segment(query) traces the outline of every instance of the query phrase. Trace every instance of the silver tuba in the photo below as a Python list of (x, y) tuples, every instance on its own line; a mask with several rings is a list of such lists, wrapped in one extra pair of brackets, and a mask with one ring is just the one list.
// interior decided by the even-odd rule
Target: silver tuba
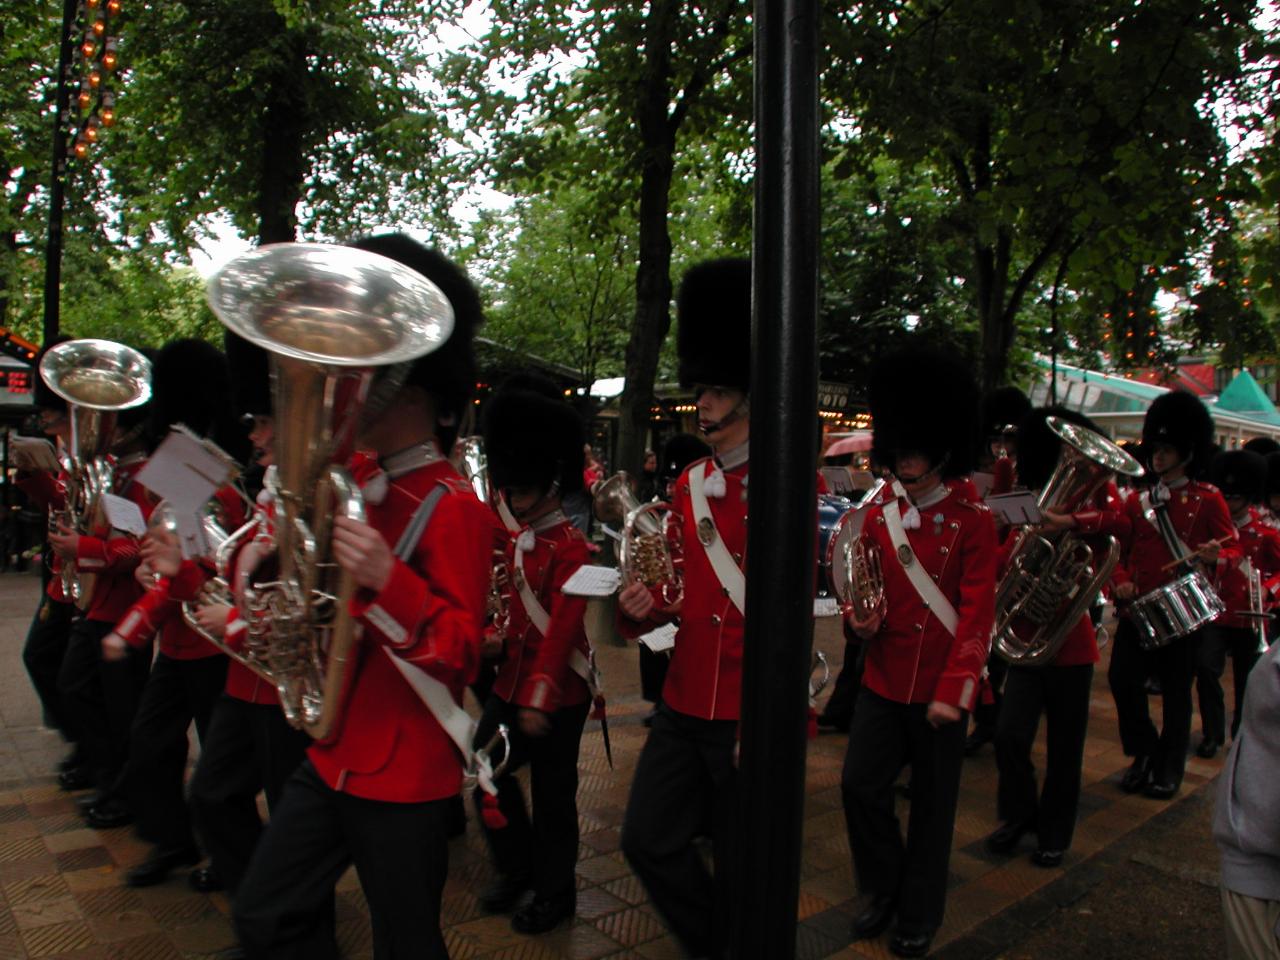
[[(63, 461), (68, 476), (64, 509), (50, 514), (51, 529), (60, 523), (83, 535), (90, 534), (97, 521), (103, 496), (112, 490), (115, 474), (114, 460), (108, 455), (114, 439), (118, 412), (145, 404), (151, 396), (151, 363), (143, 354), (129, 347), (108, 340), (82, 339), (69, 341), (51, 347), (41, 360), (39, 373), (51, 390), (67, 402), (72, 436)], [(72, 561), (62, 565), (61, 576), (64, 594), (82, 610), (87, 608), (93, 593), (93, 576), (79, 572)]]
[[(470, 436), (458, 441), (453, 460), (456, 467), (472, 488), (478, 499), (496, 512), (510, 533), (516, 533), (519, 527), (493, 486), (488, 470), (488, 462), (482, 437)], [(504, 549), (496, 545), (492, 552), (490, 582), (486, 603), (486, 615), (499, 637), (505, 638), (510, 625), (510, 607), (508, 589), (511, 582), (511, 574)]]
[[(1081, 536), (1067, 531), (1050, 538), (1039, 534), (1029, 525), (1017, 531), (1008, 568), (997, 587), (994, 651), (1011, 664), (1028, 666), (1046, 663), (1054, 657), (1111, 574), (1119, 557), (1119, 546), (1113, 537), (1105, 537), (1106, 550), (1099, 558)], [(1039, 509), (1069, 514), (1088, 501), (1105, 481), (1115, 473), (1138, 478), (1144, 469), (1116, 444), (1092, 431), (1056, 417), (1047, 417), (1046, 424), (1062, 441), (1058, 463), (1037, 501)]]
[(670, 504), (660, 501), (639, 504), (634, 492), (633, 480), (626, 471), (620, 471), (599, 485), (593, 497), (593, 513), (602, 522), (621, 526), (621, 540), (619, 561), (623, 587), (639, 581), (651, 588), (660, 587), (663, 602), (669, 607), (683, 598), (683, 583), (676, 566), (666, 534), (667, 517), (670, 511)]
[(208, 300), (225, 327), (271, 354), (276, 469), (274, 540), (277, 570), (273, 579), (252, 582), (237, 603), (250, 631), (247, 651), (257, 669), (275, 683), (288, 721), (318, 740), (333, 733), (351, 673), (357, 628), (349, 610), (356, 583), (331, 557), (331, 533), (335, 516), (364, 520), (363, 497), (343, 466), (352, 452), (360, 428), (396, 392), (411, 362), (444, 344), (453, 329), (453, 310), (440, 289), (416, 271), (387, 257), (349, 247), (303, 243), (267, 245), (232, 260), (208, 281)]

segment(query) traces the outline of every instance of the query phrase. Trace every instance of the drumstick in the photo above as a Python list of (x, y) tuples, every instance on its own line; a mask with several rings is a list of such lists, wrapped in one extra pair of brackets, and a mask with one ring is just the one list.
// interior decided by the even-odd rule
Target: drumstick
[[(1196, 557), (1196, 553), (1193, 552), (1163, 565), (1160, 569), (1162, 573), (1174, 567), (1192, 560)], [(1197, 550), (1202, 548), (1211, 544), (1220, 547), (1231, 540), (1231, 537), (1223, 537), (1208, 541), (1198, 547)]]

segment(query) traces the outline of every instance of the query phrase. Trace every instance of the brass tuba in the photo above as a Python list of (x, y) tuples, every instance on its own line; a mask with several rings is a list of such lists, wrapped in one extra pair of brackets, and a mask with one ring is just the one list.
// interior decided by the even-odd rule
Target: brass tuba
[(453, 311), (444, 293), (419, 273), (389, 258), (350, 247), (304, 243), (266, 245), (232, 260), (208, 281), (208, 300), (218, 318), (234, 333), (267, 350), (271, 356), (276, 470), (274, 537), (277, 570), (274, 579), (253, 581), (237, 601), (251, 636), (246, 650), (255, 667), (276, 685), (287, 720), (318, 740), (333, 733), (348, 682), (358, 628), (349, 611), (356, 583), (331, 557), (331, 532), (335, 516), (364, 520), (364, 498), (344, 467), (361, 428), (399, 388), (410, 362), (441, 346), (453, 330)]
[[(1119, 546), (1113, 537), (1105, 537), (1106, 550), (1100, 558), (1082, 537), (1068, 531), (1051, 537), (1039, 535), (1030, 524), (1018, 530), (1007, 570), (997, 586), (993, 650), (1011, 664), (1029, 666), (1050, 662), (1111, 574), (1119, 555)], [(1144, 470), (1135, 460), (1104, 436), (1056, 417), (1047, 417), (1046, 424), (1062, 441), (1058, 464), (1037, 501), (1040, 510), (1069, 514), (1085, 504), (1113, 473), (1138, 478)]]
[[(488, 470), (488, 463), (482, 436), (471, 436), (458, 441), (453, 460), (456, 467), (472, 488), (478, 499), (496, 512), (509, 532), (516, 533), (519, 527), (493, 486)], [(499, 637), (506, 638), (510, 623), (510, 608), (508, 592), (511, 576), (504, 549), (496, 546), (492, 552), (490, 582), (486, 604), (486, 615)]]
[[(93, 339), (78, 339), (51, 346), (40, 362), (39, 373), (51, 390), (67, 402), (72, 436), (63, 461), (68, 475), (64, 509), (50, 514), (51, 530), (61, 523), (82, 535), (90, 534), (98, 519), (103, 495), (111, 493), (115, 477), (115, 464), (109, 453), (114, 439), (118, 412), (145, 404), (151, 396), (151, 362), (139, 352), (116, 342)], [(64, 594), (83, 611), (92, 599), (94, 576), (79, 572), (73, 562), (64, 563), (60, 572)]]
[(669, 607), (683, 598), (683, 582), (677, 570), (666, 534), (666, 517), (670, 511), (670, 504), (659, 501), (640, 504), (635, 496), (632, 478), (626, 471), (620, 471), (597, 487), (593, 500), (593, 512), (601, 522), (621, 526), (619, 561), (623, 587), (639, 581), (651, 588), (660, 587), (662, 600)]

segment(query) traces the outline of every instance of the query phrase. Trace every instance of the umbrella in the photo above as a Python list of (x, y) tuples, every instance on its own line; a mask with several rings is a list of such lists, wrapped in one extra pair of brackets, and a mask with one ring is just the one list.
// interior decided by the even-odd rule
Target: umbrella
[(870, 451), (872, 443), (872, 435), (870, 431), (857, 431), (836, 441), (824, 452), (823, 457), (830, 457)]

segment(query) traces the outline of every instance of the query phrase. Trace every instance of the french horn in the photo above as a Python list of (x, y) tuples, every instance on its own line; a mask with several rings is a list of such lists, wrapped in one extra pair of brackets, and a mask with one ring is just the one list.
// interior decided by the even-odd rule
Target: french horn
[(670, 512), (670, 504), (657, 500), (640, 505), (634, 491), (634, 483), (627, 471), (620, 471), (599, 485), (593, 497), (593, 510), (598, 520), (621, 527), (619, 565), (624, 587), (636, 582), (643, 583), (646, 587), (659, 589), (663, 603), (670, 607), (683, 598), (683, 584), (666, 533)]

